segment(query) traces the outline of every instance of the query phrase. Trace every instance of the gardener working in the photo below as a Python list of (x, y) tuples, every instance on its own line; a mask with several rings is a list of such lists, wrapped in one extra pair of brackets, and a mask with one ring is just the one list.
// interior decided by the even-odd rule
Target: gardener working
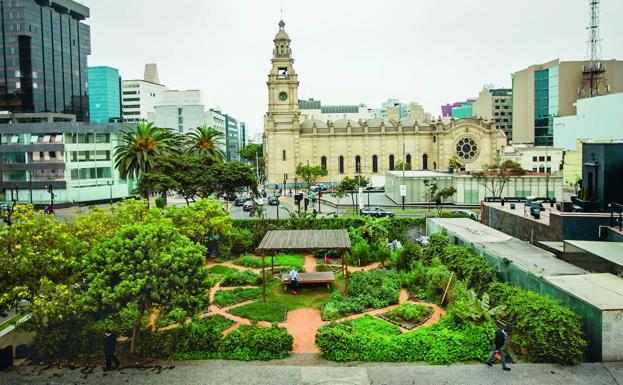
[(299, 287), (298, 283), (299, 279), (299, 275), (295, 267), (292, 267), (292, 268), (289, 274), (292, 291), (293, 294), (297, 294), (298, 287)]
[(493, 349), (489, 357), (486, 361), (487, 366), (492, 366), (492, 362), (497, 352), (499, 352), (500, 359), (503, 369), (503, 370), (510, 371), (511, 369), (507, 365), (505, 359), (505, 355), (503, 350), (503, 346), (505, 342), (506, 336), (506, 332), (502, 328), (498, 328), (495, 334), (495, 338), (493, 342)]
[(113, 360), (117, 369), (120, 365), (120, 362), (116, 356), (117, 335), (109, 330), (108, 329), (105, 333), (103, 340), (104, 349), (106, 365), (106, 370), (111, 370), (112, 364), (111, 366)]

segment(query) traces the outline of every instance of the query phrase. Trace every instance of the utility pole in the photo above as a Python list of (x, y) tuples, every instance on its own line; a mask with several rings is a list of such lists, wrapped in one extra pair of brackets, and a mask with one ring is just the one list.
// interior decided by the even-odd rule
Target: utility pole
[(256, 163), (256, 177), (259, 184), (260, 179), (259, 170), (259, 161), (258, 152), (256, 149), (256, 159), (255, 157)]
[(107, 185), (109, 185), (110, 193), (110, 203), (112, 206), (113, 200), (113, 196), (112, 187), (114, 182), (110, 181), (107, 181)]

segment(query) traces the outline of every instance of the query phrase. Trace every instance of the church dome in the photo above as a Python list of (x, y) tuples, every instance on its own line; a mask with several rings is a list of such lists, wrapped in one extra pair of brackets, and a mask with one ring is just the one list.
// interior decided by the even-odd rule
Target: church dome
[(413, 127), (416, 125), (417, 121), (415, 117), (407, 117), (400, 120), (402, 126), (405, 127)]
[(325, 122), (315, 119), (309, 119), (304, 121), (300, 124), (301, 129), (302, 128), (315, 128), (313, 127), (320, 128), (327, 128), (327, 126)]
[(282, 19), (279, 23), (279, 30), (274, 39), (275, 41), (280, 40), (290, 41), (289, 35), (285, 32), (284, 27), (285, 27), (285, 23)]
[(389, 126), (390, 124), (389, 122), (379, 118), (371, 118), (366, 121), (368, 127), (380, 127), (383, 122), (385, 126)]
[(359, 127), (359, 123), (356, 122), (356, 121), (349, 119), (339, 119), (333, 122), (333, 126), (336, 128), (345, 128), (350, 124), (351, 127)]

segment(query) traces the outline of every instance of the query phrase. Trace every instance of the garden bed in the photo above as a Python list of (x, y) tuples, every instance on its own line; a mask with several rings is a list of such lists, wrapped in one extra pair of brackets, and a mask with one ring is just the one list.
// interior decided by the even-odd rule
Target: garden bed
[[(406, 302), (396, 308), (388, 312), (378, 314), (377, 317), (405, 329), (410, 330), (415, 328), (425, 323), (433, 316), (435, 309), (431, 304), (425, 304), (419, 303), (417, 304)], [(423, 306), (419, 308), (415, 308), (418, 306)]]
[(286, 320), (287, 312), (287, 306), (279, 303), (265, 302), (258, 301), (253, 303), (234, 308), (228, 311), (230, 314), (254, 321), (283, 322)]
[(253, 299), (257, 299), (261, 294), (261, 288), (244, 288), (240, 287), (232, 290), (218, 290), (215, 294), (214, 300), (214, 304), (220, 308), (233, 305), (242, 302)]
[[(278, 254), (273, 257), (272, 256), (275, 268), (279, 267), (280, 269), (289, 271), (293, 266), (300, 272), (304, 272), (304, 255)], [(250, 255), (246, 254), (233, 261), (234, 264), (245, 267), (257, 269), (262, 267), (262, 258), (260, 257)], [(265, 256), (265, 267), (270, 268), (271, 266), (271, 256)]]

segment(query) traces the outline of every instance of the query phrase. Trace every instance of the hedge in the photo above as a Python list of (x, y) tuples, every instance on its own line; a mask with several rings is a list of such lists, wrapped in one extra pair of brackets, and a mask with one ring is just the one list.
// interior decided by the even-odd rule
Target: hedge
[(437, 323), (429, 327), (398, 335), (390, 335), (370, 332), (369, 330), (359, 331), (348, 323), (334, 324), (321, 327), (316, 335), (316, 342), (324, 358), (335, 361), (367, 361), (390, 362), (405, 362), (424, 361), (430, 364), (448, 364), (456, 362), (475, 360), (485, 360), (490, 351), (495, 329), (493, 323), (485, 323), (479, 324), (466, 322), (456, 323), (451, 315), (443, 318)]
[(583, 352), (586, 346), (581, 320), (575, 313), (547, 295), (543, 295), (504, 283), (494, 283), (489, 288), (489, 294), (493, 305), (503, 304), (507, 306), (507, 313), (505, 318), (512, 324), (512, 339), (513, 343), (528, 349), (528, 358), (537, 362), (553, 362), (563, 364), (575, 364), (581, 362)]

